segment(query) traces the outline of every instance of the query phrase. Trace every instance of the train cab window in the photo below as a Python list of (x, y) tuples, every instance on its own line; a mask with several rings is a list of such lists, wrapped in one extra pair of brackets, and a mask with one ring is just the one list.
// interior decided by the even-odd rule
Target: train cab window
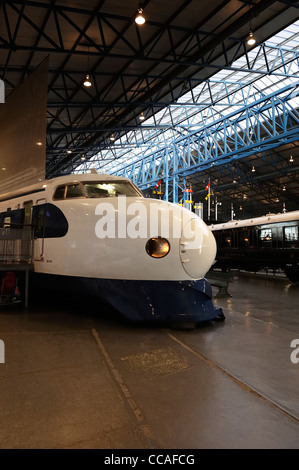
[(67, 185), (66, 197), (67, 199), (69, 198), (84, 197), (82, 190), (82, 189), (79, 183), (75, 184), (73, 184)]
[(102, 184), (98, 184), (86, 183), (88, 184), (84, 184), (85, 192), (86, 190), (87, 197), (92, 198), (99, 198), (108, 197), (109, 195), (108, 189)]
[(61, 186), (60, 186), (56, 188), (53, 198), (55, 200), (64, 199), (65, 187), (65, 185)]
[(261, 229), (259, 234), (260, 244), (261, 247), (268, 247), (272, 246), (272, 230), (270, 229)]
[(284, 244), (286, 247), (290, 247), (290, 248), (298, 246), (298, 227), (296, 226), (290, 227), (284, 227)]
[(129, 197), (132, 196), (139, 196), (140, 198), (140, 193), (128, 182), (120, 182), (110, 183), (88, 182), (83, 184), (87, 197), (92, 198), (115, 197), (121, 195), (125, 195)]
[(84, 195), (80, 184), (78, 183), (73, 183), (75, 184), (70, 184), (66, 186), (65, 185), (57, 187), (54, 193), (53, 199), (56, 200), (60, 200), (66, 198), (66, 199), (73, 198), (81, 197), (80, 198), (84, 197)]

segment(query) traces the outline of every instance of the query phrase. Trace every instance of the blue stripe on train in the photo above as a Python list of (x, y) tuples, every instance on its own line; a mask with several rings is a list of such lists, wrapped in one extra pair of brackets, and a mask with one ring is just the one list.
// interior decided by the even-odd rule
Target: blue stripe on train
[(191, 322), (195, 323), (225, 319), (221, 308), (216, 308), (213, 303), (211, 286), (206, 279), (194, 281), (155, 281), (133, 280), (120, 280), (102, 279), (32, 273), (32, 283), (39, 290), (45, 288), (56, 291), (62, 294), (85, 295), (90, 298), (103, 300), (111, 305), (129, 320), (136, 321), (179, 322)]

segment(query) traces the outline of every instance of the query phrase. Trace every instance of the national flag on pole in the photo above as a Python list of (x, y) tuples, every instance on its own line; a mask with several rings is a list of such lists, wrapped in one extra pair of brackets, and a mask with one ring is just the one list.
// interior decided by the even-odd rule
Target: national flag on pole
[(206, 185), (205, 189), (208, 190), (208, 193), (206, 197), (205, 196), (205, 200), (208, 200), (209, 196), (210, 198), (211, 192), (210, 188), (211, 182), (209, 181), (210, 182)]

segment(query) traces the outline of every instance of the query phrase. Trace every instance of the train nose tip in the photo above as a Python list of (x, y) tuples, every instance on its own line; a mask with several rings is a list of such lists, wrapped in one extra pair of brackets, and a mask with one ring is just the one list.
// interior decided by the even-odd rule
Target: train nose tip
[(204, 223), (201, 219), (190, 219), (185, 225), (183, 229), (180, 241), (180, 257), (184, 269), (189, 276), (194, 279), (199, 279), (205, 276), (205, 275), (212, 265), (216, 255), (216, 241), (211, 231)]

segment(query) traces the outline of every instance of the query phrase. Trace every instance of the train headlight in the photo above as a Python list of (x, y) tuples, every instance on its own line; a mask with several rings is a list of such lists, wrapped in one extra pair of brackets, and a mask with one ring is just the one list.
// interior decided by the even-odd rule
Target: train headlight
[(164, 257), (169, 253), (170, 249), (170, 245), (168, 241), (164, 238), (160, 237), (156, 237), (148, 240), (146, 244), (146, 251), (151, 257), (156, 258), (162, 258)]

